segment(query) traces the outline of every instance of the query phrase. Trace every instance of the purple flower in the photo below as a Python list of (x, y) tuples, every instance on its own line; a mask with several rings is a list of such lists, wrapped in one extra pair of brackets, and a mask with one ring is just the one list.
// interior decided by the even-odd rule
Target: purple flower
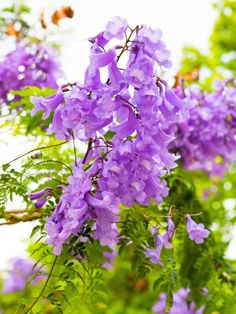
[(128, 27), (128, 24), (126, 20), (121, 18), (117, 16), (114, 16), (106, 25), (106, 27), (104, 33), (104, 38), (108, 40), (112, 39), (113, 38), (123, 39), (126, 31)]
[(103, 175), (99, 182), (101, 188), (109, 191), (117, 197), (119, 197), (122, 203), (127, 206), (132, 206), (136, 202), (145, 205), (150, 205), (150, 198), (154, 198), (158, 203), (162, 201), (162, 196), (167, 196), (168, 192), (165, 181), (160, 181), (159, 177), (164, 174), (161, 161), (158, 162), (149, 152), (146, 146), (142, 147), (138, 147), (139, 141), (135, 142), (127, 141), (128, 142), (117, 144), (116, 146), (109, 155), (109, 160), (104, 164)]
[(145, 56), (141, 57), (143, 58), (136, 59), (136, 62), (133, 62), (130, 66), (125, 72), (125, 76), (135, 88), (139, 88), (143, 86), (144, 85), (148, 85), (152, 82), (153, 78), (154, 72), (153, 64), (151, 59)]
[(47, 119), (52, 111), (53, 111), (62, 103), (64, 99), (64, 95), (63, 94), (59, 89), (56, 93), (47, 97), (37, 97), (31, 96), (30, 98), (31, 102), (35, 105), (35, 108), (32, 110), (31, 115), (35, 115), (38, 111), (44, 111), (43, 118), (43, 119)]
[(37, 200), (34, 205), (36, 209), (39, 209), (43, 207), (43, 206), (52, 195), (52, 193), (53, 189), (51, 187), (47, 187), (37, 192), (30, 194), (29, 197), (30, 200)]
[(32, 193), (29, 195), (29, 199), (31, 200), (35, 200), (38, 199), (43, 196), (46, 192), (51, 191), (52, 191), (52, 188), (51, 187), (47, 187), (37, 192)]
[(106, 66), (113, 62), (116, 58), (116, 53), (114, 49), (111, 49), (106, 52), (100, 52), (98, 53), (92, 52), (90, 56), (91, 62), (92, 65), (96, 68), (101, 68)]
[(100, 32), (100, 33), (93, 37), (91, 37), (88, 39), (90, 43), (91, 42), (93, 45), (94, 43), (97, 44), (99, 46), (100, 46), (104, 47), (108, 42), (110, 40), (105, 39), (104, 36), (104, 32)]
[(34, 205), (36, 209), (38, 209), (42, 208), (47, 201), (50, 196), (52, 196), (52, 193), (48, 192), (50, 193), (46, 193), (42, 198), (38, 199), (37, 203), (36, 201)]
[(172, 246), (170, 242), (170, 239), (173, 237), (174, 233), (175, 226), (172, 219), (170, 218), (172, 217), (168, 217), (168, 228), (167, 232), (163, 235), (162, 236), (163, 241), (165, 249), (166, 248), (172, 248)]
[(189, 214), (186, 215), (187, 219), (187, 229), (189, 236), (190, 239), (194, 241), (196, 242), (194, 243), (200, 244), (204, 242), (204, 238), (206, 238), (208, 237), (210, 233), (209, 230), (205, 229), (203, 224), (198, 224), (193, 221)]
[(119, 221), (119, 209), (118, 207), (119, 199), (115, 197), (109, 192), (103, 192), (94, 196), (91, 195), (92, 183), (92, 179), (97, 172), (99, 171), (98, 164), (95, 163), (87, 172), (83, 171), (83, 164), (79, 164), (74, 170), (73, 176), (69, 177), (69, 186), (65, 188), (62, 197), (53, 214), (47, 221), (46, 228), (48, 235), (47, 243), (55, 245), (53, 251), (58, 256), (61, 252), (63, 243), (66, 243), (71, 235), (77, 235), (83, 231), (83, 227), (86, 222), (90, 220), (94, 220), (93, 228), (94, 232), (93, 237), (100, 241), (101, 245), (113, 248), (118, 240), (117, 236), (118, 232), (115, 222)]
[(136, 61), (144, 55), (146, 56), (156, 63), (161, 66), (167, 67), (171, 67), (171, 62), (169, 58), (170, 52), (166, 48), (165, 43), (161, 40), (162, 32), (158, 29), (153, 29), (144, 25), (143, 25), (137, 33), (131, 46), (131, 52), (129, 60), (129, 65)]
[(26, 284), (29, 283), (36, 284), (40, 281), (46, 279), (46, 276), (41, 274), (38, 269), (42, 266), (39, 264), (34, 268), (33, 269), (34, 264), (35, 263), (30, 260), (26, 260), (21, 258), (13, 258), (10, 262), (10, 267), (8, 275), (4, 278), (3, 285), (3, 293), (12, 293), (24, 289)]
[(52, 193), (53, 189), (50, 187), (46, 187), (40, 191), (30, 194), (29, 197), (30, 200), (37, 200), (34, 205), (35, 209), (39, 209), (43, 207), (43, 206), (52, 195)]
[(149, 258), (150, 262), (152, 262), (154, 264), (158, 264), (162, 266), (164, 266), (164, 264), (161, 260), (161, 254), (163, 246), (163, 240), (161, 236), (156, 236), (155, 239), (155, 244), (156, 248), (154, 249), (146, 249), (145, 254), (146, 257)]
[(163, 246), (167, 249), (173, 248), (169, 240), (173, 237), (175, 225), (170, 217), (168, 217), (168, 230), (163, 234), (158, 234), (160, 228), (156, 226), (152, 226), (151, 230), (151, 234), (155, 237), (155, 248), (148, 248), (144, 245), (145, 251), (145, 256), (149, 258), (150, 261), (154, 264), (158, 264), (162, 266), (164, 266), (164, 264), (161, 260), (161, 254), (163, 247)]
[(119, 212), (118, 203), (119, 205), (119, 199), (113, 196), (113, 194), (109, 192), (102, 192), (101, 199), (96, 198), (87, 193), (86, 198), (91, 212), (91, 216), (93, 216), (96, 220), (95, 227), (94, 225), (95, 232), (93, 236), (96, 240), (97, 238), (103, 246), (108, 246), (111, 248), (113, 248), (117, 241), (117, 235), (118, 231), (114, 223), (120, 221), (118, 216)]
[[(190, 288), (182, 288), (173, 294), (173, 304), (171, 308), (168, 313), (171, 314), (203, 314), (204, 309), (205, 307), (203, 306), (197, 310), (195, 304), (192, 300), (189, 304), (188, 299), (188, 297), (190, 292)], [(162, 293), (159, 299), (152, 308), (152, 312), (158, 314), (166, 314), (166, 301), (167, 297), (165, 293)]]
[(159, 41), (160, 41), (162, 36), (162, 32), (161, 30), (157, 28), (158, 29), (153, 29), (150, 27), (146, 27), (148, 26), (143, 25), (140, 30), (139, 32), (139, 36), (143, 39), (144, 44), (148, 45), (152, 45), (154, 49), (155, 48), (159, 46)]
[(60, 201), (57, 206), (51, 217), (47, 218), (46, 230), (49, 238), (45, 241), (49, 244), (53, 244), (54, 246), (53, 250), (54, 254), (59, 255), (62, 249), (62, 244), (66, 242), (72, 234), (77, 236), (83, 229), (83, 224), (91, 218), (91, 216), (88, 210), (88, 205), (85, 199), (85, 194), (91, 190), (92, 186), (90, 174), (83, 171), (83, 166), (81, 163), (78, 167), (74, 167), (74, 171), (73, 176), (69, 177), (69, 186), (64, 188), (64, 192), (61, 197)]

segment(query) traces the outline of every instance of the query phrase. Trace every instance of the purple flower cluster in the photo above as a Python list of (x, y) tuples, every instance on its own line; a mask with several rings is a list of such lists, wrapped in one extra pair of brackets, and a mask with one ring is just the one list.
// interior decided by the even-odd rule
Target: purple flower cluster
[(59, 55), (53, 48), (45, 46), (41, 44), (29, 44), (25, 45), (22, 43), (16, 43), (15, 49), (6, 55), (4, 59), (0, 63), (0, 104), (7, 103), (12, 100), (9, 96), (10, 91), (15, 90), (19, 90), (26, 86), (32, 86), (57, 88), (57, 81), (62, 75), (59, 62)]
[(82, 232), (84, 223), (90, 220), (94, 220), (95, 222), (93, 228), (94, 230), (93, 237), (99, 240), (102, 245), (106, 245), (112, 248), (116, 242), (118, 230), (115, 224), (120, 218), (116, 215), (119, 213), (118, 200), (110, 193), (106, 191), (94, 193), (94, 186), (96, 183), (96, 178), (100, 171), (99, 167), (100, 164), (98, 159), (88, 171), (84, 172), (82, 163), (75, 167), (74, 170), (73, 176), (69, 177), (69, 186), (65, 188), (61, 199), (54, 212), (47, 222), (46, 229), (49, 237), (46, 242), (55, 246), (53, 252), (56, 254), (60, 254), (62, 248), (62, 244), (67, 241), (72, 234), (77, 235)]
[(193, 88), (188, 90), (188, 99), (196, 105), (190, 111), (190, 119), (178, 124), (177, 129), (177, 137), (173, 145), (180, 152), (185, 168), (192, 170), (199, 169), (213, 176), (217, 176), (222, 177), (228, 168), (230, 163), (235, 161), (235, 156), (236, 138), (235, 134), (236, 130), (236, 82), (231, 80), (216, 83), (212, 92), (204, 92), (199, 89)]
[[(176, 165), (175, 161), (179, 157), (169, 151), (169, 145), (175, 137), (167, 134), (164, 130), (174, 123), (180, 122), (188, 117), (188, 104), (176, 96), (174, 92), (167, 83), (159, 78), (159, 67), (170, 67), (169, 52), (161, 39), (162, 33), (158, 28), (154, 30), (144, 25), (131, 29), (125, 20), (115, 16), (107, 25), (105, 31), (90, 39), (91, 44), (90, 57), (90, 63), (86, 71), (84, 83), (64, 86), (55, 94), (46, 98), (30, 98), (35, 106), (32, 115), (43, 109), (45, 118), (54, 110), (53, 120), (49, 129), (49, 133), (54, 133), (58, 139), (68, 139), (75, 138), (88, 143), (88, 149), (83, 159), (78, 162), (73, 174), (69, 179), (69, 186), (65, 187), (60, 201), (56, 209), (47, 222), (48, 243), (54, 244), (54, 254), (60, 254), (63, 243), (67, 242), (71, 235), (79, 235), (88, 221), (94, 221), (93, 228), (93, 237), (99, 240), (102, 245), (113, 247), (118, 240), (116, 223), (119, 219), (119, 203), (129, 207), (137, 203), (148, 206), (152, 198), (158, 203), (162, 202), (162, 198), (168, 195), (167, 183), (161, 178)], [(128, 54), (126, 65), (120, 68), (119, 62), (125, 53)], [(112, 46), (113, 40), (125, 38), (125, 43), (116, 43)], [(108, 78), (104, 78), (104, 71), (108, 72)]]
[[(173, 294), (173, 304), (168, 314), (203, 314), (204, 308), (204, 306), (198, 309), (196, 309), (196, 305), (195, 305), (194, 301), (192, 301), (188, 302), (188, 297), (190, 292), (190, 288), (182, 288)], [(167, 297), (165, 293), (161, 293), (159, 300), (156, 303), (152, 308), (152, 312), (158, 314), (167, 314), (166, 309), (166, 303)]]
[(36, 284), (40, 281), (45, 279), (46, 277), (45, 275), (39, 274), (39, 271), (40, 265), (38, 265), (34, 268), (33, 269), (34, 263), (33, 261), (20, 258), (17, 257), (10, 260), (10, 267), (8, 275), (4, 278), (3, 285), (3, 293), (12, 293), (24, 289), (26, 284), (29, 283)]

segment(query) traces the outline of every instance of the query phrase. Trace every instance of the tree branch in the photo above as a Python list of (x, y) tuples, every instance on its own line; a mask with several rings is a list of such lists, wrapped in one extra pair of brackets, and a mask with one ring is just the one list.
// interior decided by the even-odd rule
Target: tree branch
[(42, 150), (54, 147), (60, 146), (66, 143), (68, 143), (68, 141), (64, 141), (64, 142), (52, 145), (39, 147), (37, 148), (35, 148), (23, 154), (18, 157), (17, 157), (1, 166), (2, 168), (4, 165), (8, 165), (15, 161), (16, 161), (21, 158), (33, 152), (40, 150)]
[(37, 220), (43, 217), (43, 211), (37, 212), (30, 214), (20, 215), (23, 213), (27, 212), (27, 208), (26, 210), (18, 210), (5, 212), (6, 216), (7, 217), (4, 217), (0, 216), (0, 218), (4, 219), (7, 221), (0, 223), (0, 226), (16, 224), (20, 222), (25, 222)]

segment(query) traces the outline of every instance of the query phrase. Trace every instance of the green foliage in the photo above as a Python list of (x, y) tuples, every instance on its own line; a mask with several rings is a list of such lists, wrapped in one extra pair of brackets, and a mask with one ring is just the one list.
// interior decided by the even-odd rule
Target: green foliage
[(218, 0), (214, 6), (218, 13), (218, 15), (212, 32), (210, 38), (210, 51), (205, 56), (197, 47), (185, 47), (183, 50), (183, 56), (180, 71), (180, 75), (183, 76), (187, 85), (192, 83), (191, 75), (196, 69), (200, 70), (200, 78), (195, 80), (205, 89), (208, 90), (211, 88), (213, 82), (216, 78), (235, 77), (236, 73), (236, 41), (235, 37), (236, 19), (236, 2), (233, 0)]
[(212, 34), (210, 38), (211, 48), (211, 52), (217, 63), (228, 70), (234, 75), (236, 74), (236, 40), (235, 36), (236, 22), (236, 2), (233, 0), (221, 0), (216, 3), (215, 7), (218, 12), (218, 17), (213, 30)]
[(18, 91), (12, 91), (11, 94), (16, 95), (18, 99), (10, 104), (7, 108), (9, 118), (4, 120), (1, 127), (6, 127), (11, 130), (13, 135), (18, 135), (20, 134), (25, 135), (29, 134), (35, 136), (44, 135), (47, 128), (52, 120), (52, 116), (45, 120), (42, 119), (42, 112), (38, 112), (36, 115), (32, 116), (31, 112), (34, 107), (30, 100), (30, 96), (40, 96), (45, 97), (52, 94), (56, 91), (50, 88), (45, 88), (41, 89), (35, 86), (28, 86), (23, 89)]

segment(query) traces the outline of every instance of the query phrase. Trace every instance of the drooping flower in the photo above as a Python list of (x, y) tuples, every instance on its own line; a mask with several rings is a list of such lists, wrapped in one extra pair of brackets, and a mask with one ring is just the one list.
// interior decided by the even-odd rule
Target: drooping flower
[(203, 224), (198, 224), (194, 222), (189, 214), (187, 216), (186, 214), (187, 220), (187, 229), (189, 237), (192, 240), (196, 242), (194, 243), (200, 244), (204, 242), (204, 239), (208, 237), (210, 233), (210, 231), (206, 229), (205, 229)]
[(36, 209), (39, 209), (43, 207), (43, 206), (52, 195), (52, 193), (53, 189), (51, 187), (47, 187), (37, 192), (32, 193), (29, 195), (29, 199), (32, 200), (37, 200), (34, 205)]
[(87, 172), (83, 171), (83, 165), (81, 162), (78, 166), (74, 167), (74, 171), (73, 176), (69, 177), (69, 183), (68, 187), (65, 187), (60, 201), (52, 215), (47, 221), (46, 228), (48, 235), (47, 243), (55, 245), (53, 251), (58, 256), (61, 252), (63, 243), (67, 242), (71, 235), (78, 235), (83, 232), (83, 226), (87, 221), (94, 220), (92, 238), (99, 240), (102, 246), (108, 246), (112, 249), (119, 239), (117, 238), (118, 231), (115, 223), (119, 220), (119, 210), (118, 206), (119, 200), (110, 193), (105, 191), (100, 194), (92, 195), (92, 184), (93, 178), (99, 172), (99, 168), (98, 164), (90, 168)]
[(155, 237), (155, 248), (153, 249), (146, 249), (145, 254), (146, 257), (154, 264), (158, 264), (162, 266), (164, 266), (164, 264), (161, 260), (161, 254), (163, 246), (163, 241), (162, 237), (158, 235), (158, 236)]
[(162, 266), (164, 266), (164, 264), (161, 260), (161, 255), (163, 247), (167, 249), (173, 248), (172, 247), (172, 243), (171, 245), (170, 241), (174, 234), (174, 230), (175, 226), (171, 217), (168, 217), (168, 226), (167, 231), (163, 234), (159, 233), (160, 229), (160, 228), (156, 226), (152, 226), (151, 231), (151, 233), (154, 237), (155, 241), (155, 249), (144, 246), (145, 250), (145, 256), (149, 258), (150, 261), (154, 264), (158, 264)]
[(75, 235), (82, 231), (83, 224), (91, 218), (91, 216), (88, 210), (88, 205), (85, 199), (85, 194), (91, 190), (92, 186), (91, 178), (89, 173), (85, 173), (82, 169), (82, 165), (78, 165), (80, 166), (74, 168), (73, 176), (69, 177), (69, 186), (64, 188), (64, 191), (61, 197), (60, 201), (57, 206), (51, 217), (47, 219), (46, 229), (48, 236), (47, 243), (54, 246), (53, 250), (54, 254), (59, 255), (62, 249), (62, 244), (66, 242), (72, 234)]
[(96, 220), (94, 227), (95, 231), (93, 238), (100, 240), (101, 245), (106, 246), (113, 248), (117, 241), (117, 237), (118, 231), (115, 223), (119, 221), (119, 216), (118, 218), (119, 210), (118, 206), (119, 202), (119, 198), (114, 197), (112, 193), (104, 191), (99, 195), (100, 199), (94, 197), (89, 194), (86, 195), (86, 200), (88, 203), (91, 214)]
[(38, 112), (40, 111), (44, 111), (43, 118), (43, 119), (47, 119), (52, 111), (53, 111), (63, 102), (64, 98), (62, 91), (58, 90), (56, 93), (47, 97), (37, 97), (31, 96), (30, 98), (31, 102), (35, 105), (35, 107), (32, 111), (31, 114), (34, 115)]
[(172, 248), (172, 244), (170, 243), (170, 239), (173, 237), (174, 233), (175, 226), (173, 221), (170, 216), (169, 218), (168, 216), (168, 229), (165, 234), (162, 235), (163, 243), (165, 248)]

